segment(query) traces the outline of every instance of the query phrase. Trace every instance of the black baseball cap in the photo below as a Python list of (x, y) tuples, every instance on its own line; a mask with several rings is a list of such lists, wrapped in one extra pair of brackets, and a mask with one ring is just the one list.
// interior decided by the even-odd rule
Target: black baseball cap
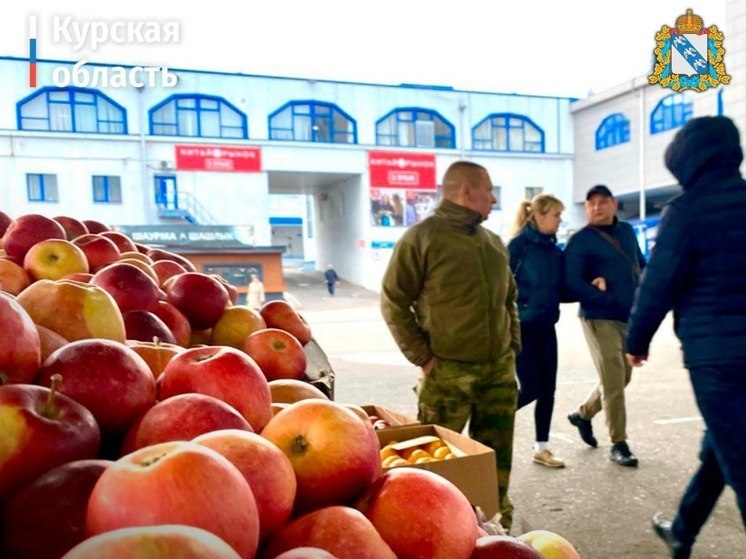
[(600, 185), (596, 185), (589, 189), (586, 195), (586, 201), (590, 199), (593, 195), (601, 195), (610, 198), (614, 198), (613, 194), (607, 186), (598, 184)]

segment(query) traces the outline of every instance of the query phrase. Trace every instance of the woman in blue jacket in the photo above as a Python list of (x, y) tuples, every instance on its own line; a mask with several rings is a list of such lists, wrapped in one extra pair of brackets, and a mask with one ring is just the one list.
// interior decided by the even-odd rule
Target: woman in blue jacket
[(522, 352), (517, 356), (516, 367), (520, 385), (518, 409), (536, 400), (534, 416), (536, 434), (533, 461), (548, 467), (562, 468), (565, 464), (548, 449), (548, 440), (553, 410), (557, 371), (557, 340), (554, 326), (559, 317), (559, 305), (562, 299), (563, 285), (563, 253), (556, 243), (556, 233), (559, 227), (564, 206), (560, 200), (550, 194), (542, 194), (521, 203), (514, 226), (515, 236), (509, 243), (510, 263), (518, 288), (518, 307), (521, 325)]

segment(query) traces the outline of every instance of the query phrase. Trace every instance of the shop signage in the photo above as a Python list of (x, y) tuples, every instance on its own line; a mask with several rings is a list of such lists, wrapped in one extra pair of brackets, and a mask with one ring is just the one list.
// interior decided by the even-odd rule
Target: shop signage
[(176, 169), (194, 171), (233, 172), (261, 172), (261, 147), (243, 147), (196, 145), (175, 145), (175, 153)]
[(368, 151), (368, 158), (370, 181), (370, 187), (427, 190), (436, 190), (437, 186), (434, 154), (421, 154), (401, 152), (377, 151)]
[(115, 228), (119, 231), (126, 234), (136, 242), (151, 245), (178, 246), (184, 247), (229, 248), (250, 247), (254, 245), (254, 226), (187, 226), (135, 225), (131, 226), (122, 225)]

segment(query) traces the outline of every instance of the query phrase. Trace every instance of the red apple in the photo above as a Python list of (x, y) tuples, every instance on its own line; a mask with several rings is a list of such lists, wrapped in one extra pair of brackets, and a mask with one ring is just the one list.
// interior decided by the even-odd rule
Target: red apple
[(55, 332), (43, 326), (37, 325), (35, 326), (39, 335), (40, 343), (40, 364), (43, 364), (52, 353), (69, 342), (69, 341)]
[(123, 313), (126, 335), (128, 340), (151, 341), (156, 338), (170, 344), (176, 344), (175, 338), (168, 326), (157, 316), (151, 312), (139, 310), (134, 310)]
[(76, 281), (82, 283), (90, 283), (91, 279), (93, 278), (93, 274), (89, 273), (71, 273), (73, 274), (68, 274), (62, 277), (61, 279)]
[(271, 419), (262, 432), (263, 436), (279, 447), (289, 458), (295, 471), (298, 484), (296, 506), (299, 511), (308, 510), (329, 504), (340, 504), (356, 497), (377, 478), (381, 471), (379, 443), (375, 433), (370, 425), (344, 406), (330, 401), (310, 399), (296, 403), (281, 411)]
[(87, 407), (95, 417), (104, 433), (120, 433), (127, 429), (134, 421), (155, 404), (155, 380), (148, 366), (140, 356), (125, 344), (103, 339), (88, 339), (69, 343), (51, 354), (39, 371), (38, 384), (50, 386), (52, 376), (56, 374), (62, 375), (59, 391)]
[(274, 559), (337, 559), (337, 558), (323, 549), (310, 547), (303, 547), (299, 548), (295, 548), (280, 554)]
[(0, 210), (0, 239), (3, 236), (7, 228), (13, 220), (10, 216), (4, 212)]
[(329, 398), (320, 390), (308, 382), (291, 379), (282, 379), (269, 382), (272, 403), (283, 403), (292, 404), (299, 401), (309, 399), (316, 399), (329, 400)]
[(579, 554), (570, 542), (560, 535), (550, 531), (544, 530), (534, 530), (520, 535), (517, 539), (535, 548), (544, 559), (581, 559)]
[(97, 286), (69, 280), (40, 280), (33, 283), (17, 296), (17, 300), (26, 310), (36, 324), (47, 327), (70, 341), (89, 338), (104, 338), (124, 342), (125, 334), (123, 319), (114, 299), (103, 289)]
[(176, 355), (185, 351), (183, 347), (159, 341), (154, 342), (127, 340), (127, 345), (143, 358), (148, 365), (155, 379), (159, 378), (168, 362)]
[(100, 443), (100, 431), (94, 417), (83, 405), (64, 395), (44, 387), (26, 384), (0, 385), (0, 416), (2, 420), (2, 451), (0, 455), (0, 502), (50, 469), (68, 462), (96, 457)]
[(160, 286), (163, 286), (164, 284), (169, 278), (179, 274), (186, 273), (186, 269), (182, 265), (170, 260), (160, 260), (154, 262), (151, 267), (158, 277)]
[(86, 225), (82, 222), (74, 218), (66, 216), (57, 216), (52, 219), (62, 226), (65, 231), (67, 240), (71, 241), (72, 240), (83, 235), (89, 234), (89, 231)]
[(23, 307), (9, 294), (0, 292), (0, 385), (10, 383), (29, 383), (33, 380), (40, 365), (41, 345), (39, 334), (32, 319)]
[(183, 266), (187, 272), (197, 272), (196, 268), (192, 262), (183, 256), (161, 249), (150, 249), (147, 253), (153, 261), (167, 260), (171, 260)]
[(284, 301), (280, 300), (266, 302), (260, 309), (260, 313), (269, 328), (276, 328), (287, 331), (295, 336), (302, 345), (306, 345), (312, 338), (310, 327), (294, 309), (291, 305)]
[(24, 258), (23, 265), (32, 280), (47, 279), (56, 280), (73, 273), (88, 273), (89, 267), (85, 254), (81, 249), (70, 241), (58, 239), (47, 239), (37, 243), (28, 250)]
[(133, 251), (121, 252), (120, 256), (120, 260), (127, 259), (137, 260), (142, 262), (151, 266), (155, 263), (147, 254), (142, 253), (137, 250)]
[(479, 538), (470, 559), (543, 559), (543, 556), (537, 551), (528, 545), (510, 536), (488, 535)]
[(322, 549), (339, 559), (397, 559), (390, 546), (382, 539), (368, 519), (357, 510), (343, 506), (330, 506), (311, 512), (292, 521), (270, 537), (263, 554), (266, 559), (276, 558), (278, 554), (300, 547), (310, 547)]
[(92, 537), (78, 545), (61, 559), (132, 559), (138, 557), (150, 559), (241, 559), (237, 552), (224, 541), (215, 535), (200, 528), (181, 525), (159, 525), (117, 529)]
[(85, 254), (89, 264), (90, 271), (94, 273), (106, 266), (119, 260), (120, 252), (114, 242), (107, 238), (97, 234), (87, 234), (74, 239), (73, 243), (79, 247)]
[(286, 331), (273, 328), (268, 328), (251, 334), (243, 341), (241, 349), (255, 360), (269, 381), (281, 379), (292, 379), (301, 380), (305, 376), (307, 361), (303, 347), (297, 339)]
[(396, 468), (386, 472), (371, 485), (356, 506), (363, 512), (400, 559), (427, 557), (440, 557), (452, 559), (469, 559), (474, 549), (477, 538), (477, 520), (469, 501), (456, 486), (444, 478), (429, 471), (411, 468)]
[(198, 436), (192, 442), (204, 445), (214, 450), (229, 460), (243, 475), (252, 489), (256, 501), (260, 519), (260, 541), (265, 538), (288, 521), (292, 512), (297, 484), (293, 468), (287, 457), (276, 446), (260, 435), (240, 430), (220, 430)]
[(90, 220), (82, 220), (88, 230), (90, 234), (96, 234), (101, 233), (105, 231), (110, 231), (110, 227), (98, 221), (88, 219)]
[(0, 290), (11, 294), (16, 296), (32, 282), (23, 267), (8, 259), (4, 258), (0, 258)]
[(239, 297), (238, 289), (219, 274), (208, 274), (217, 280), (221, 283), (228, 293), (231, 306), (237, 303), (238, 295)]
[(215, 279), (205, 274), (194, 272), (188, 272), (171, 278), (163, 285), (167, 295), (167, 301), (172, 304), (185, 315), (193, 329), (200, 330), (213, 327), (218, 321), (229, 303), (229, 297), (225, 288)]
[(122, 447), (123, 454), (154, 444), (171, 441), (188, 441), (202, 434), (223, 429), (238, 429), (248, 431), (253, 431), (250, 424), (233, 408), (224, 402), (214, 397), (193, 393), (176, 396), (163, 400), (151, 408), (129, 428)]
[(237, 305), (226, 308), (218, 321), (212, 329), (212, 345), (223, 345), (233, 347), (240, 349), (243, 341), (250, 335), (257, 331), (265, 329), (266, 325), (260, 314), (256, 311), (244, 305)]
[(203, 446), (189, 442), (169, 442), (142, 449), (119, 459), (104, 472), (95, 485), (88, 504), (86, 524), (88, 533), (94, 535), (126, 527), (178, 524), (202, 528), (220, 537), (244, 558), (249, 559), (254, 557), (258, 548), (259, 518), (253, 493), (241, 473), (226, 459), (216, 452)]
[(3, 556), (21, 559), (57, 559), (86, 538), (85, 531), (85, 515), (90, 494), (95, 484), (103, 472), (112, 462), (105, 460), (90, 459), (73, 461), (53, 468), (15, 494), (7, 504), (3, 512), (4, 534)]
[(109, 265), (97, 272), (91, 280), (91, 284), (101, 287), (112, 295), (122, 313), (132, 310), (142, 310), (151, 311), (156, 309), (158, 301), (164, 296), (162, 292), (155, 281), (144, 272), (132, 264), (118, 262)]
[(162, 400), (178, 394), (195, 392), (215, 397), (233, 406), (251, 425), (254, 431), (258, 432), (262, 430), (272, 416), (270, 391), (266, 379), (260, 369), (252, 359), (234, 348), (214, 346), (201, 348), (192, 348), (174, 357), (168, 364), (163, 373), (159, 394)]
[(140, 243), (135, 242), (135, 245), (137, 249), (137, 251), (143, 254), (148, 254), (148, 253), (151, 249), (152, 248), (148, 246)]
[(3, 247), (9, 257), (17, 263), (22, 263), (26, 253), (35, 243), (48, 239), (65, 239), (66, 235), (63, 227), (54, 220), (38, 214), (28, 214), (16, 218), (8, 227), (3, 237)]
[(138, 268), (144, 272), (159, 286), (160, 284), (157, 274), (153, 271), (150, 265), (143, 261), (139, 259), (127, 258), (120, 258), (119, 263), (127, 263), (133, 265)]
[(158, 301), (157, 307), (153, 312), (162, 320), (172, 333), (176, 344), (185, 347), (189, 346), (192, 333), (192, 330), (188, 320), (177, 308), (165, 301)]
[(128, 252), (137, 252), (137, 249), (133, 241), (123, 233), (116, 231), (105, 231), (98, 233), (101, 235), (113, 241), (121, 253)]
[(206, 329), (204, 330), (192, 330), (189, 342), (188, 347), (192, 348), (195, 347), (205, 347), (209, 345), (215, 345), (211, 343), (212, 333), (212, 329)]

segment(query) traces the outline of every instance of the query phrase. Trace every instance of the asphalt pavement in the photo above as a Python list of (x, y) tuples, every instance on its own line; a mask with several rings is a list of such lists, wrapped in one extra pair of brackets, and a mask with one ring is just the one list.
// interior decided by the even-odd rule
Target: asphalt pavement
[[(697, 456), (704, 425), (696, 407), (688, 376), (682, 365), (680, 349), (668, 317), (654, 339), (649, 363), (633, 372), (633, 379), (626, 391), (629, 445), (640, 461), (639, 468), (624, 468), (609, 461), (610, 445), (602, 413), (592, 422), (600, 445), (595, 450), (585, 445), (566, 419), (598, 381), (577, 319), (577, 305), (564, 305), (557, 328), (559, 344), (559, 372), (550, 448), (568, 464), (565, 469), (552, 469), (532, 463), (534, 433), (533, 404), (517, 413), (510, 495), (517, 510), (513, 535), (535, 529), (546, 529), (561, 534), (574, 544), (584, 559), (662, 559), (668, 556), (663, 545), (652, 532), (650, 519), (657, 510), (672, 515), (698, 461)], [(297, 298), (318, 342), (327, 354), (336, 374), (335, 401), (362, 404), (379, 404), (416, 416), (416, 398), (413, 389), (419, 371), (402, 357), (379, 313), (379, 294), (343, 281), (334, 297), (328, 296), (321, 272), (286, 271), (287, 291)], [(746, 536), (731, 488), (726, 488), (713, 514), (697, 540), (692, 559), (744, 559)]]

